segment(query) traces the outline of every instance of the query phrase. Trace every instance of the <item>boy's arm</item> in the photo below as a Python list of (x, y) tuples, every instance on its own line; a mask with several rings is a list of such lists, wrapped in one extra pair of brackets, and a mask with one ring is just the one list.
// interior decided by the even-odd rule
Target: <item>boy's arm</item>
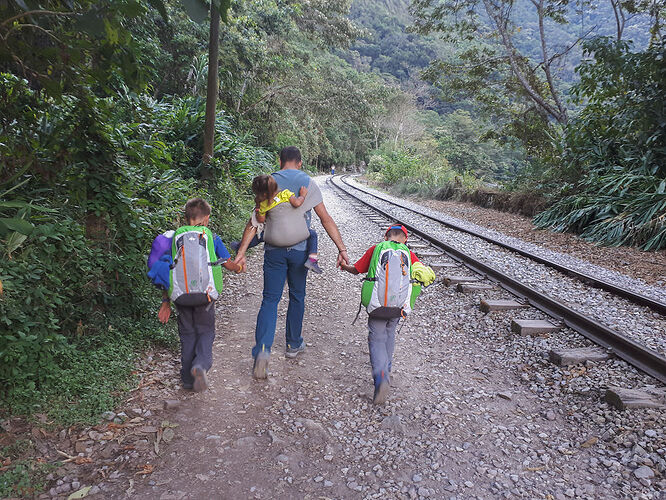
[(259, 207), (255, 207), (255, 216), (257, 223), (261, 224), (265, 223), (266, 219), (266, 213), (261, 211)]
[(290, 204), (295, 208), (297, 208), (301, 206), (304, 202), (307, 195), (307, 189), (305, 186), (301, 186), (299, 193), (299, 196), (293, 195), (289, 198)]
[(215, 235), (214, 240), (215, 251), (217, 258), (218, 256), (219, 261), (224, 260), (222, 264), (226, 269), (238, 273), (243, 270), (244, 264), (240, 264), (233, 261), (226, 247), (221, 239), (218, 235)]
[(344, 263), (340, 265), (340, 267), (341, 269), (350, 273), (356, 275), (360, 274), (358, 270), (352, 265), (344, 264)]
[(252, 221), (249, 221), (247, 224), (242, 237), (241, 243), (234, 260), (234, 263), (238, 264), (244, 267), (246, 263), (245, 254), (252, 239), (257, 232), (257, 228), (252, 225)]
[(226, 269), (238, 273), (242, 272), (244, 269), (244, 265), (236, 263), (230, 259), (231, 260), (229, 260), (222, 264)]

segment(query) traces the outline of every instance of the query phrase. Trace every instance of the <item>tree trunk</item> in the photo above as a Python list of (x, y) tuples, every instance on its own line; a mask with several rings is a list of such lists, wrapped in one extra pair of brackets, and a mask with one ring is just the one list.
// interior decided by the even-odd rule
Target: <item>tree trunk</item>
[(207, 91), (204, 134), (204, 145), (201, 178), (209, 180), (213, 180), (213, 172), (209, 165), (213, 155), (216, 111), (217, 100), (219, 89), (218, 79), (219, 39), (220, 15), (219, 11), (212, 2), (211, 5), (211, 15), (209, 41), (209, 51), (208, 68)]
[(512, 72), (520, 84), (534, 103), (560, 124), (566, 125), (567, 121), (567, 115), (561, 113), (559, 108), (550, 104), (529, 81), (529, 76), (520, 66), (520, 55), (514, 46), (509, 34), (508, 25), (508, 18), (505, 13), (498, 10), (490, 0), (483, 0), (484, 6), (487, 13), (494, 24), (501, 38), (500, 42), (503, 44), (509, 63)]

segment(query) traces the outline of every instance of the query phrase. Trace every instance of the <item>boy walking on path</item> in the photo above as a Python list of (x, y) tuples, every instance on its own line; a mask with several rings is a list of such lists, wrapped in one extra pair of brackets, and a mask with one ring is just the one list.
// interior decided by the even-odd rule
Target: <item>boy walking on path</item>
[[(302, 169), (301, 154), (297, 147), (290, 146), (283, 149), (280, 154), (281, 170), (272, 174), (278, 185), (279, 190), (287, 190), (297, 194), (303, 186), (307, 188), (307, 195), (303, 204), (297, 211), (287, 204), (281, 204), (268, 212), (265, 230), (263, 299), (256, 323), (255, 344), (251, 352), (254, 359), (253, 376), (258, 379), (265, 379), (276, 327), (278, 306), (286, 280), (289, 290), (289, 303), (286, 321), (286, 356), (292, 358), (306, 349), (302, 335), (302, 326), (305, 307), (306, 281), (308, 269), (304, 266), (308, 258), (307, 245), (311, 219), (310, 209), (314, 209), (327, 233), (338, 249), (337, 265), (348, 264), (347, 252), (336, 224), (327, 211), (319, 188)], [(237, 264), (245, 265), (245, 253), (257, 229), (250, 221), (247, 225), (235, 260)]]
[(420, 263), (417, 256), (406, 247), (408, 232), (404, 226), (395, 225), (388, 228), (385, 234), (385, 241), (368, 249), (362, 257), (353, 265), (341, 265), (342, 269), (355, 275), (368, 273), (363, 286), (361, 303), (368, 309), (368, 338), (369, 352), (375, 389), (373, 404), (383, 404), (386, 400), (390, 387), (390, 378), (395, 341), (396, 328), (401, 317), (405, 317), (410, 312), (416, 297), (420, 292), (421, 281), (417, 284), (413, 278), (417, 277), (412, 266), (421, 267), (417, 274), (420, 280), (424, 280), (424, 276), (430, 274), (423, 284), (429, 285), (434, 279), (434, 273)]
[(215, 336), (215, 302), (222, 288), (222, 274), (218, 264), (237, 273), (243, 270), (242, 266), (231, 262), (229, 253), (220, 237), (212, 233), (208, 228), (211, 211), (210, 205), (200, 197), (187, 201), (185, 208), (185, 219), (187, 225), (159, 236), (154, 240), (148, 261), (149, 275), (154, 284), (164, 289), (162, 303), (158, 315), (159, 320), (166, 325), (171, 315), (171, 299), (175, 302), (178, 313), (178, 327), (181, 346), (181, 378), (184, 389), (202, 392), (208, 387), (207, 374), (212, 365), (212, 349)]

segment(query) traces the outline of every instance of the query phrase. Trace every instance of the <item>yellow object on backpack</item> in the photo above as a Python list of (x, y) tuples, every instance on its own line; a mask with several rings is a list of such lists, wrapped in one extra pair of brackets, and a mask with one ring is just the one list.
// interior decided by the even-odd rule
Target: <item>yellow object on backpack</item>
[(411, 278), (417, 281), (423, 285), (427, 287), (435, 281), (436, 277), (434, 272), (431, 267), (425, 265), (420, 262), (416, 262), (411, 265)]

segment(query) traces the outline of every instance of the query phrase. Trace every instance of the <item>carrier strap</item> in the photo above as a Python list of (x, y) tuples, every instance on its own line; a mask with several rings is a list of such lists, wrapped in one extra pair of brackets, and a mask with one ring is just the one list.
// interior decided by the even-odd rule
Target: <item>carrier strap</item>
[(426, 285), (422, 282), (416, 279), (412, 279), (411, 278), (410, 283), (414, 284), (415, 283), (421, 285), (422, 288), (425, 289), (433, 285), (434, 283), (434, 282), (429, 285)]
[(407, 320), (407, 316), (403, 316), (403, 321), (399, 329), (398, 330), (397, 335), (399, 335)]
[(359, 307), (356, 315), (351, 325), (354, 326), (360, 315), (361, 311), (363, 307), (362, 300), (359, 304)]
[[(359, 308), (354, 320), (353, 319), (352, 326), (355, 325), (355, 324), (359, 317), (363, 306), (362, 299), (359, 304)], [(362, 278), (361, 277), (361, 282), (366, 281), (377, 281), (377, 279), (375, 278), (367, 278), (367, 276)]]
[(176, 266), (181, 256), (182, 247), (180, 247), (172, 264), (170, 265), (170, 269), (174, 269)]

